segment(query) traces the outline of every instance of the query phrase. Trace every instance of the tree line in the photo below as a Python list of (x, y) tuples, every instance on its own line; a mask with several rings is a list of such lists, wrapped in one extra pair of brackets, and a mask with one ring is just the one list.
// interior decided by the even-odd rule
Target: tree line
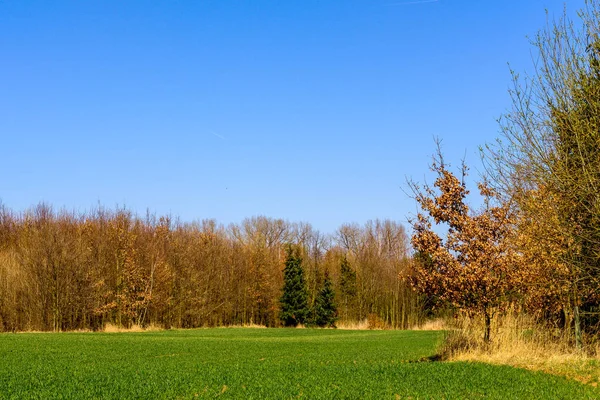
[(141, 217), (126, 209), (98, 209), (84, 214), (55, 209), (43, 203), (19, 214), (0, 204), (0, 331), (61, 331), (83, 329), (100, 330), (108, 323), (122, 327), (154, 325), (170, 328), (254, 324), (269, 326), (282, 326), (281, 309), (287, 246), (293, 245), (302, 261), (307, 303), (311, 307), (319, 307), (320, 295), (324, 288), (334, 294), (338, 310), (336, 317), (341, 324), (374, 317), (391, 327), (405, 328), (419, 322), (422, 317), (420, 296), (397, 277), (407, 271), (410, 261), (408, 237), (402, 224), (388, 220), (343, 225), (333, 235), (325, 235), (306, 223), (296, 223), (259, 216), (226, 226), (211, 220), (187, 223), (172, 217), (147, 214)]

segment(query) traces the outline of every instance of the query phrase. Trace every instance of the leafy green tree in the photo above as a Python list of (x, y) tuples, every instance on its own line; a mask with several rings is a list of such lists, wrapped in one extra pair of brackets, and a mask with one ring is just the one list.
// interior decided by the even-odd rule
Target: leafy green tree
[(302, 259), (298, 251), (290, 245), (287, 249), (287, 257), (284, 270), (284, 281), (283, 294), (280, 300), (281, 307), (280, 318), (284, 326), (296, 326), (299, 324), (304, 324), (307, 320), (309, 315), (308, 298), (308, 293), (304, 277), (304, 271), (302, 265)]
[(314, 324), (320, 327), (335, 327), (335, 323), (337, 319), (337, 308), (335, 302), (335, 294), (331, 280), (328, 273), (326, 271), (323, 286), (319, 292), (313, 308)]

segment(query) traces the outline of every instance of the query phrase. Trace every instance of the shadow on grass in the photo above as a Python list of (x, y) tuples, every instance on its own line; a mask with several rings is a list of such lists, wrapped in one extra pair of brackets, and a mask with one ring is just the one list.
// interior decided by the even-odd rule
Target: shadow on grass
[(432, 362), (436, 362), (443, 361), (442, 356), (438, 354), (430, 356), (426, 357), (422, 357), (416, 360), (408, 360), (407, 363), (417, 363)]

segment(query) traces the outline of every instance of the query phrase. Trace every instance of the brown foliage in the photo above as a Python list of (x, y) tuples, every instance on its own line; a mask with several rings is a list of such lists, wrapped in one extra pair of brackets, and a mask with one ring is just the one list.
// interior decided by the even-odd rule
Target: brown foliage
[[(437, 175), (434, 185), (422, 188), (411, 182), (416, 199), (422, 210), (412, 222), (414, 233), (411, 241), (418, 257), (410, 282), (419, 292), (432, 296), (440, 302), (470, 313), (484, 316), (486, 324), (485, 338), (489, 339), (490, 321), (495, 312), (504, 310), (513, 300), (522, 280), (518, 266), (519, 259), (508, 240), (512, 232), (513, 218), (508, 205), (493, 205), (496, 193), (484, 182), (479, 184), (479, 191), (484, 200), (483, 210), (471, 214), (465, 200), (468, 193), (465, 182), (467, 167), (463, 162), (460, 181), (445, 165), (439, 147), (437, 155), (433, 160), (432, 169)], [(433, 225), (447, 227), (445, 239), (433, 230)]]
[(148, 214), (143, 220), (126, 209), (108, 210), (101, 208), (82, 215), (64, 211), (55, 212), (49, 205), (41, 204), (25, 213), (17, 214), (0, 205), (0, 331), (24, 330), (57, 331), (81, 329), (99, 330), (110, 324), (124, 330), (136, 326), (188, 327), (257, 324), (277, 327), (283, 275), (284, 248), (287, 243), (297, 243), (303, 253), (310, 300), (314, 299), (327, 270), (335, 283), (339, 284), (340, 260), (346, 253), (357, 275), (356, 290), (346, 304), (345, 321), (363, 320), (371, 313), (389, 325), (405, 327), (419, 322), (419, 298), (397, 279), (399, 273), (406, 268), (407, 240), (402, 225), (389, 221), (375, 221), (363, 227), (356, 226), (356, 242), (352, 248), (342, 248), (338, 241), (315, 230), (308, 224), (294, 224), (283, 220), (255, 217), (227, 227), (210, 220), (184, 224), (169, 216), (159, 217)]

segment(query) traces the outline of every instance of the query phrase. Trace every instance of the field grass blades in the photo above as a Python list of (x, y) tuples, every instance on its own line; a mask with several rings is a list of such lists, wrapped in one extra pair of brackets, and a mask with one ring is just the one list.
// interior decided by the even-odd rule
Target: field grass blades
[(222, 328), (193, 330), (119, 333), (0, 334), (0, 399), (96, 398), (109, 399), (140, 398), (210, 398), (277, 399), (296, 398), (323, 399), (474, 398), (571, 399), (600, 398), (598, 389), (559, 377), (505, 366), (496, 366), (480, 363), (431, 361), (442, 336), (440, 331), (373, 331)]

